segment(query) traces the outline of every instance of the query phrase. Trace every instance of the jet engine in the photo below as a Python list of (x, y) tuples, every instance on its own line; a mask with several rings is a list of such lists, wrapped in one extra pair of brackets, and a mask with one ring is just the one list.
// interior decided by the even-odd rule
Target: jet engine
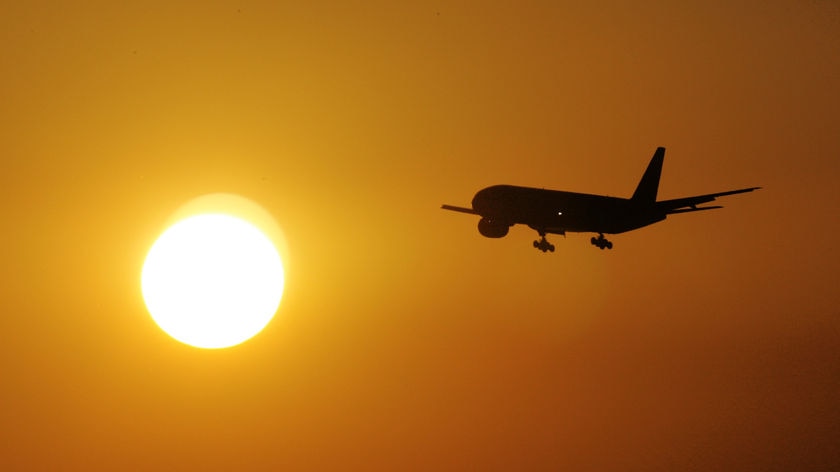
[(500, 238), (506, 236), (509, 230), (509, 225), (505, 223), (496, 221), (483, 217), (478, 221), (478, 231), (484, 236), (490, 238)]

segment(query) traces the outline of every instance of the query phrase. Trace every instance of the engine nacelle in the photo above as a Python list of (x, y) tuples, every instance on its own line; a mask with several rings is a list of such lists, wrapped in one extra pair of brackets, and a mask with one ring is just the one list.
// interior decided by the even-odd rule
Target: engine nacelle
[(509, 225), (503, 222), (494, 221), (485, 217), (478, 221), (478, 231), (484, 236), (490, 238), (500, 238), (506, 236), (509, 230)]

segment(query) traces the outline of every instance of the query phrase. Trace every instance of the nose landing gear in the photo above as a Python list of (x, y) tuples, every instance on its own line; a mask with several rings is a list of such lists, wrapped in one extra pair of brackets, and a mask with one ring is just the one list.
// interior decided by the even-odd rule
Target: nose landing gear
[(601, 249), (601, 250), (605, 249), (612, 249), (613, 244), (605, 238), (602, 233), (597, 237), (591, 237), (591, 244)]

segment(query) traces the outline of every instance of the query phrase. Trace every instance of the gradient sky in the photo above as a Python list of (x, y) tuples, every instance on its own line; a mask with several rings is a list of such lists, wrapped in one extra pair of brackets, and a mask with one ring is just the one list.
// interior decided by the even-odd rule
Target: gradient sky
[[(833, 1), (691, 2), (139, 2), (7, 2), (0, 15), (0, 188), (3, 216), (0, 274), (0, 470), (738, 470), (829, 470), (840, 465), (840, 307), (837, 236), (840, 226), (840, 5)], [(139, 281), (144, 255), (178, 207), (195, 197), (214, 192), (236, 193), (256, 201), (275, 216), (288, 241), (286, 289), (278, 316), (260, 335), (233, 350), (205, 351), (179, 344), (158, 330), (144, 308)], [(726, 209), (686, 215), (612, 238), (616, 248), (602, 252), (590, 246), (588, 233), (549, 237), (558, 251), (544, 255), (531, 247), (534, 231), (517, 226), (501, 241), (479, 236), (475, 217), (439, 210), (440, 204), (468, 205), (475, 190), (500, 182), (629, 197), (657, 145), (668, 147), (659, 198), (672, 198), (753, 186), (763, 190), (720, 200)]]

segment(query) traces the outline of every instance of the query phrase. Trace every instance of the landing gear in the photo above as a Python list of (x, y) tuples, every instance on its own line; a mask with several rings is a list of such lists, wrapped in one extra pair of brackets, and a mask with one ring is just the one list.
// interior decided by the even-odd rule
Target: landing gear
[(543, 252), (555, 252), (555, 246), (547, 241), (546, 236), (545, 238), (545, 233), (540, 233), (541, 239), (533, 241), (533, 247)]
[(597, 237), (591, 237), (591, 244), (601, 249), (612, 249), (613, 244), (605, 238), (602, 233)]

